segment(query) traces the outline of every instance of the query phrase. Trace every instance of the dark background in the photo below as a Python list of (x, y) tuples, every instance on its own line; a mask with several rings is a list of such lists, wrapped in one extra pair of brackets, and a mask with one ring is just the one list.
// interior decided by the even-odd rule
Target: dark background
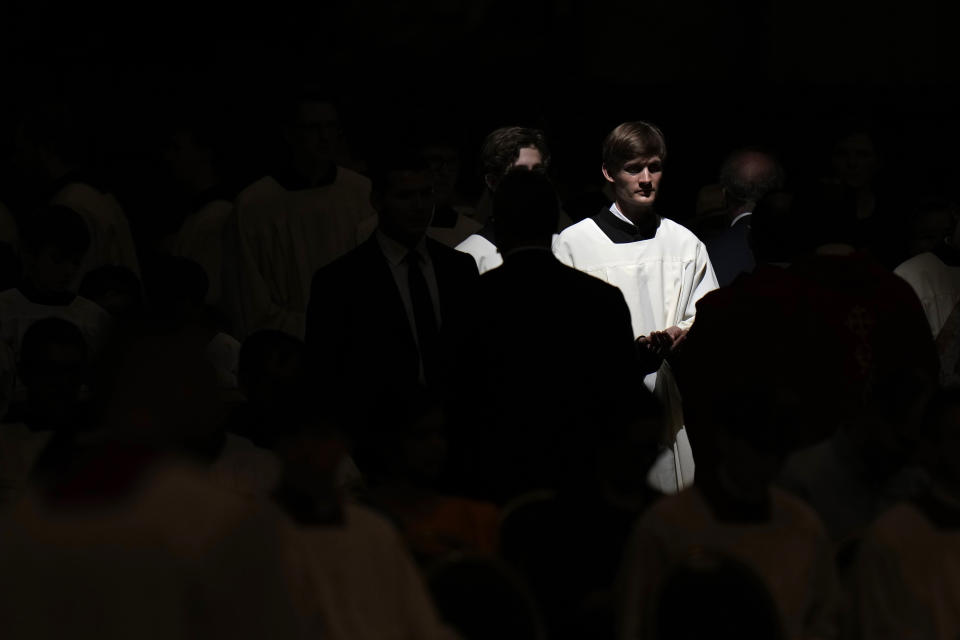
[(144, 149), (174, 104), (201, 105), (219, 126), (240, 175), (254, 175), (265, 167), (275, 126), (275, 98), (297, 82), (312, 81), (328, 86), (339, 98), (348, 141), (358, 158), (377, 144), (385, 123), (401, 128), (426, 119), (452, 131), (464, 152), (464, 188), (479, 188), (473, 168), (480, 141), (489, 129), (506, 124), (532, 124), (547, 130), (560, 182), (578, 187), (599, 179), (599, 146), (605, 132), (624, 119), (648, 119), (663, 126), (670, 150), (662, 206), (681, 220), (692, 214), (698, 188), (713, 180), (721, 157), (735, 145), (762, 144), (780, 153), (794, 188), (825, 173), (832, 142), (846, 130), (870, 129), (884, 161), (886, 188), (902, 196), (951, 195), (960, 164), (954, 151), (960, 142), (954, 6), (927, 0), (889, 6), (868, 1), (637, 1), (401, 0), (396, 2), (208, 4), (186, 2), (116, 6), (19, 0), (4, 5), (2, 20), (4, 104), (33, 93), (61, 93), (78, 105), (89, 133), (88, 148), (105, 173), (128, 189), (125, 205), (134, 224), (151, 206), (130, 201), (158, 186)]

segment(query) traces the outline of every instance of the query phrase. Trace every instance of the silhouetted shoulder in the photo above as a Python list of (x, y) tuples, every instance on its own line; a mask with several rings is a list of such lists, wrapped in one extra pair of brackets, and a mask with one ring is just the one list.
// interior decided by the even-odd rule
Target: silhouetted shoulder
[(794, 529), (805, 532), (816, 537), (828, 537), (825, 528), (820, 518), (812, 508), (800, 499), (777, 487), (770, 487), (770, 493), (773, 504), (775, 517), (779, 515), (778, 519), (789, 523)]
[(264, 176), (257, 180), (240, 191), (235, 200), (236, 206), (239, 208), (264, 201), (268, 201), (285, 192), (284, 188), (271, 176)]
[(375, 245), (376, 238), (372, 236), (357, 247), (317, 270), (312, 279), (314, 287), (320, 282), (328, 282), (342, 277), (355, 276), (359, 270), (372, 263), (371, 261), (380, 253)]
[(476, 263), (471, 255), (447, 246), (430, 238), (426, 239), (428, 250), (433, 257), (451, 265), (455, 265), (455, 269), (461, 269), (471, 274), (478, 275), (478, 271)]

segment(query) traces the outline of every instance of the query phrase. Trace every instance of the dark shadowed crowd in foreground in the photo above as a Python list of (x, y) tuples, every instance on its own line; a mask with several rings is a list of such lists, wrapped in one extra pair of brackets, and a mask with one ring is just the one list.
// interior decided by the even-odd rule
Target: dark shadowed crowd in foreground
[[(172, 110), (144, 146), (168, 179), (166, 224), (132, 226), (119, 191), (96, 174), (75, 115), (61, 100), (26, 104), (4, 124), (12, 142), (0, 212), (0, 629), (3, 638), (331, 638), (338, 639), (769, 638), (960, 638), (960, 203), (947, 192), (902, 194), (878, 179), (882, 158), (869, 129), (850, 128), (825, 147), (817, 178), (798, 181), (762, 146), (727, 149), (715, 182), (700, 189), (696, 211), (671, 218), (657, 206), (662, 177), (671, 173), (670, 132), (643, 120), (624, 122), (596, 141), (595, 173), (573, 186), (556, 177), (550, 139), (539, 129), (504, 125), (465, 150), (456, 132), (429, 123), (386, 123), (369, 153), (345, 154), (337, 102), (327, 93), (310, 88), (290, 93), (277, 111), (277, 162), (239, 186), (212, 122), (189, 109)], [(462, 175), (465, 153), (479, 155), (478, 176)]]

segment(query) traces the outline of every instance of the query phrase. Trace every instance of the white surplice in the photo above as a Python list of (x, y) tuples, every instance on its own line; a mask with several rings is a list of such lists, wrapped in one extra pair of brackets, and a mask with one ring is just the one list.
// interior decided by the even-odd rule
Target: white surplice
[[(705, 246), (693, 233), (669, 219), (662, 217), (654, 235), (646, 239), (639, 238), (639, 231), (621, 213), (614, 202), (609, 210), (565, 229), (554, 241), (553, 252), (561, 262), (618, 287), (622, 292), (630, 310), (632, 326), (636, 337), (676, 326), (682, 329), (691, 328), (695, 318), (697, 301), (718, 286)], [(664, 404), (671, 423), (670, 428), (674, 435), (673, 451), (662, 456), (651, 471), (650, 483), (662, 492), (673, 493), (692, 483), (694, 472), (693, 456), (683, 426), (679, 394), (666, 363), (658, 373), (647, 376), (645, 382)]]
[(934, 336), (938, 335), (950, 314), (960, 299), (960, 266), (951, 266), (944, 263), (938, 256), (931, 252), (925, 252), (907, 260), (895, 269), (894, 273), (908, 282), (920, 300)]
[(73, 290), (78, 289), (84, 275), (100, 266), (111, 265), (126, 267), (140, 278), (140, 268), (128, 220), (120, 204), (112, 194), (104, 193), (89, 185), (82, 182), (69, 182), (55, 194), (50, 203), (65, 206), (79, 213), (88, 226), (91, 242), (88, 250), (84, 257), (74, 283)]
[(236, 242), (240, 265), (230, 278), (241, 277), (230, 312), (237, 326), (236, 332), (241, 338), (260, 328), (281, 329), (301, 338), (304, 334), (304, 318), (313, 276), (318, 270), (358, 246), (358, 228), (361, 222), (374, 214), (370, 200), (370, 181), (357, 173), (338, 166), (336, 179), (329, 185), (289, 191), (272, 177), (264, 177), (242, 191), (235, 200), (236, 240), (229, 236), (231, 242)]

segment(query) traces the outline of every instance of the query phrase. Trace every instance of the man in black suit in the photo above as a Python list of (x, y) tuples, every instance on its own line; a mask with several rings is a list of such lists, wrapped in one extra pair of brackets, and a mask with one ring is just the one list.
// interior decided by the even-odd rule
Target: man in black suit
[(399, 152), (373, 165), (371, 202), (379, 215), (379, 228), (366, 242), (314, 274), (306, 322), (306, 341), (318, 378), (333, 400), (352, 413), (367, 399), (379, 397), (386, 389), (418, 383), (437, 391), (444, 378), (444, 326), (461, 314), (479, 275), (472, 258), (425, 237), (433, 211), (432, 171), (424, 159), (413, 153)]
[(494, 197), (494, 210), (498, 223), (498, 240), (505, 264), (480, 277), (476, 309), (457, 333), (451, 392), (451, 408), (455, 424), (451, 431), (452, 456), (464, 470), (470, 491), (501, 503), (531, 489), (583, 489), (595, 480), (595, 461), (600, 447), (615, 440), (637, 413), (637, 394), (646, 394), (627, 306), (619, 289), (569, 267), (554, 258), (550, 245), (559, 210), (557, 197), (547, 177), (533, 172), (512, 172), (503, 179)]
[(703, 229), (701, 237), (706, 246), (720, 286), (726, 286), (732, 283), (740, 273), (752, 272), (755, 266), (755, 258), (750, 246), (750, 231), (752, 214), (757, 204), (767, 193), (783, 187), (783, 171), (775, 157), (765, 152), (753, 149), (740, 149), (727, 156), (721, 167), (720, 180), (725, 202), (725, 211), (714, 220), (715, 229)]

